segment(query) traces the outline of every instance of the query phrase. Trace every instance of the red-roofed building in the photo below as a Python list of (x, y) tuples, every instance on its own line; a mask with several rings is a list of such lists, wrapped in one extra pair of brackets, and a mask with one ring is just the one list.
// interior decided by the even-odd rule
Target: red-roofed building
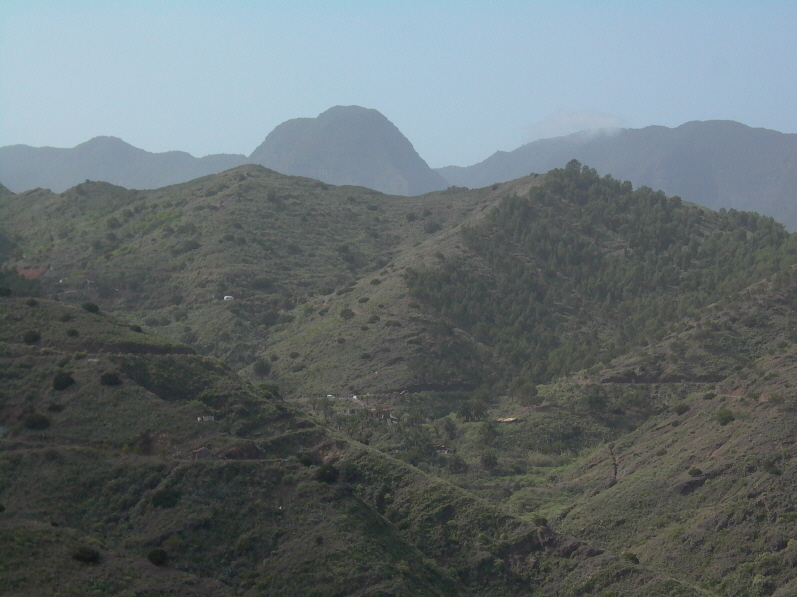
[(21, 276), (28, 279), (36, 279), (43, 275), (47, 270), (45, 269), (21, 269), (16, 272)]

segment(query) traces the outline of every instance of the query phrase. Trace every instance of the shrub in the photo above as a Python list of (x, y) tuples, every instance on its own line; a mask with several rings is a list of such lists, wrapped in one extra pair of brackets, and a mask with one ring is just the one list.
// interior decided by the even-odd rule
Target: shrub
[(137, 333), (143, 333), (143, 330), (141, 326), (136, 324), (134, 324), (129, 326), (131, 330)]
[(339, 476), (339, 471), (334, 466), (328, 465), (321, 465), (317, 470), (315, 474), (316, 480), (326, 483), (330, 484), (336, 482)]
[(155, 548), (150, 550), (147, 554), (147, 559), (153, 564), (157, 566), (161, 566), (165, 565), (168, 561), (168, 555), (166, 551), (159, 548)]
[(696, 467), (693, 467), (689, 469), (688, 474), (693, 477), (697, 477), (702, 475), (703, 474), (702, 470)]
[(364, 360), (369, 360), (373, 357), (372, 356), (370, 353), (364, 352), (360, 354), (360, 358)]
[(97, 314), (101, 311), (100, 310), (99, 306), (92, 302), (86, 302), (81, 305), (81, 307), (85, 310), (90, 313)]
[(266, 377), (270, 374), (271, 370), (271, 366), (270, 362), (262, 358), (258, 358), (253, 365), (253, 372), (259, 377)]
[(340, 471), (342, 480), (348, 483), (354, 483), (358, 480), (359, 476), (358, 470), (354, 464), (350, 462), (345, 462), (340, 466)]
[(60, 315), (59, 320), (61, 322), (68, 322), (72, 320), (72, 315), (67, 313)]
[(367, 321), (367, 323), (371, 324), (376, 323), (381, 320), (379, 316), (374, 314), (375, 315), (371, 315)]
[(548, 520), (544, 517), (537, 515), (535, 515), (532, 520), (533, 524), (538, 527), (547, 527), (548, 525)]
[(77, 337), (79, 334), (78, 330), (73, 328), (71, 328), (66, 331), (66, 335), (70, 337)]
[(34, 307), (38, 305), (38, 301), (37, 300), (33, 298), (30, 298), (26, 300), (25, 303), (27, 306)]
[(359, 303), (363, 304), (368, 302), (370, 300), (369, 297), (362, 297), (358, 299), (358, 303)]
[(351, 309), (345, 308), (343, 309), (342, 309), (340, 313), (340, 317), (346, 320), (350, 320), (350, 319), (354, 318), (355, 314), (354, 313)]
[(47, 429), (50, 425), (50, 419), (44, 415), (37, 413), (32, 413), (25, 416), (23, 420), (23, 425), (27, 428), (33, 430), (42, 430)]
[(706, 400), (711, 400), (715, 398), (716, 397), (716, 393), (712, 392), (708, 392), (703, 395), (703, 399)]
[(774, 461), (770, 459), (765, 459), (762, 464), (763, 470), (768, 473), (775, 475), (781, 475), (782, 471), (775, 465)]
[(427, 234), (431, 234), (436, 232), (442, 229), (442, 225), (435, 221), (428, 221), (424, 226), (424, 230)]
[(678, 403), (674, 408), (674, 412), (675, 410), (676, 414), (681, 415), (688, 411), (690, 407), (686, 404), (682, 403)]
[(75, 381), (70, 374), (64, 371), (60, 371), (55, 374), (53, 380), (53, 388), (58, 391), (62, 391), (66, 389), (75, 384)]
[(372, 285), (377, 285), (381, 284), (382, 280), (378, 278), (375, 278), (370, 281), (371, 286)]
[(295, 359), (299, 357), (300, 355), (300, 353), (296, 351), (291, 351), (293, 352), (289, 353), (289, 357), (292, 359)]
[(27, 344), (33, 344), (37, 342), (41, 339), (41, 335), (38, 331), (30, 330), (23, 333), (23, 341)]
[(49, 412), (58, 413), (63, 411), (64, 409), (64, 405), (55, 403), (53, 403), (48, 405), (47, 409)]
[(0, 297), (8, 297), (12, 295), (12, 291), (10, 288), (4, 287), (0, 287)]
[(494, 450), (487, 450), (480, 455), (480, 463), (483, 467), (487, 469), (491, 469), (495, 468), (498, 464), (498, 457)]
[(731, 410), (726, 408), (720, 408), (715, 415), (716, 420), (722, 427), (734, 421), (735, 420), (735, 416)]
[(100, 380), (100, 384), (108, 386), (114, 386), (121, 385), (122, 381), (117, 374), (110, 372), (106, 372), (101, 375)]
[(178, 504), (182, 496), (181, 492), (179, 490), (171, 489), (164, 489), (155, 493), (152, 499), (152, 503), (155, 507), (164, 508), (173, 508)]
[(100, 560), (100, 553), (95, 549), (85, 546), (81, 546), (72, 553), (72, 558), (83, 563), (94, 564), (98, 563)]
[(631, 563), (635, 564), (639, 564), (639, 560), (637, 556), (633, 553), (629, 552), (624, 552), (621, 557), (625, 560)]

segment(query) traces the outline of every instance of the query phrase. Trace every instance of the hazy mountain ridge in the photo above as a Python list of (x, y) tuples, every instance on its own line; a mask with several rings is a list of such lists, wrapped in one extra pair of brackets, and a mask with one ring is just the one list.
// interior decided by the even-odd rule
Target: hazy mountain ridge
[(249, 162), (244, 155), (219, 154), (196, 158), (187, 153), (178, 151), (155, 153), (136, 148), (115, 137), (96, 137), (71, 149), (45, 147), (41, 148), (19, 145), (0, 148), (0, 180), (11, 190), (19, 192), (35, 188), (49, 188), (59, 193), (86, 180), (100, 180), (133, 189), (152, 189), (179, 183), (209, 174), (213, 174)]
[(446, 188), (446, 181), (423, 161), (406, 138), (390, 121), (377, 111), (356, 106), (336, 106), (315, 117), (290, 120), (276, 127), (250, 156), (252, 161), (285, 174), (306, 176), (336, 185), (351, 184), (371, 188), (393, 195), (417, 195)]
[(603, 131), (585, 131), (562, 137), (535, 141), (509, 152), (497, 152), (482, 162), (468, 167), (452, 166), (436, 170), (452, 184), (477, 187), (514, 179), (532, 172), (545, 172), (572, 159), (576, 159), (621, 180), (629, 180), (636, 186), (648, 186), (716, 210), (723, 207), (757, 212), (774, 217), (791, 229), (797, 228), (797, 135), (750, 127), (731, 121), (695, 121), (673, 128), (654, 126), (637, 129), (615, 129)]
[(187, 153), (178, 151), (151, 153), (134, 147), (115, 137), (97, 137), (70, 149), (17, 145), (0, 148), (0, 181), (12, 191), (19, 192), (35, 188), (48, 188), (58, 193), (87, 180), (98, 180), (132, 189), (153, 189), (184, 182), (248, 163), (260, 164), (285, 174), (307, 176), (332, 184), (364, 186), (391, 194), (416, 195), (445, 188), (448, 184), (422, 160), (410, 143), (392, 123), (377, 111), (353, 106), (338, 106), (328, 110), (318, 117), (290, 120), (276, 127), (251, 155), (220, 154), (196, 158)]

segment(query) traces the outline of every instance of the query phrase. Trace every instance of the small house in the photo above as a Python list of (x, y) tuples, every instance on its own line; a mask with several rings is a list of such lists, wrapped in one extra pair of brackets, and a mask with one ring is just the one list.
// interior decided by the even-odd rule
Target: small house
[(203, 446), (199, 448), (191, 451), (195, 460), (205, 459), (210, 457), (212, 454), (208, 448)]

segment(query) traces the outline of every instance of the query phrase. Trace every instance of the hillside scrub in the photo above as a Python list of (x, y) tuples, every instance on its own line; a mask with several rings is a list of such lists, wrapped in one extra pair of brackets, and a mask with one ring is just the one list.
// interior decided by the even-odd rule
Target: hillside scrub
[(663, 336), (669, 325), (766, 277), (786, 271), (795, 260), (795, 246), (785, 229), (770, 218), (733, 210), (716, 214), (643, 187), (632, 191), (631, 184), (600, 176), (593, 170), (574, 161), (565, 168), (548, 173), (543, 184), (531, 188), (527, 196), (508, 196), (479, 224), (464, 229), (462, 237), (472, 255), (447, 261), (438, 268), (408, 270), (407, 283), (413, 296), (469, 332), (496, 352), (503, 376), (540, 383), (606, 361), (638, 345)]

